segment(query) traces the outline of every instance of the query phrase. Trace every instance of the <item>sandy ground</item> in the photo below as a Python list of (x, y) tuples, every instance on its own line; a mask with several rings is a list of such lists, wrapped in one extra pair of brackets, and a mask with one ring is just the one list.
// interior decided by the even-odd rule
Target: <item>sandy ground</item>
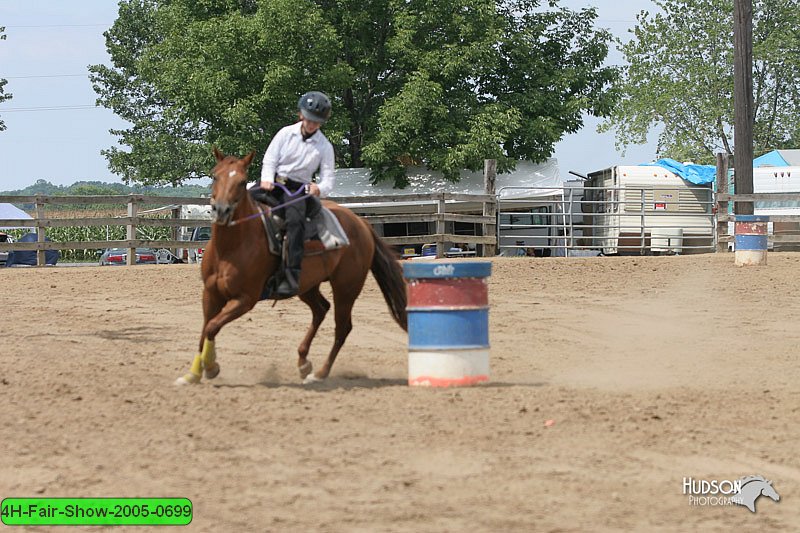
[[(490, 284), (492, 384), (472, 389), (410, 389), (406, 384), (406, 334), (393, 323), (372, 277), (353, 311), (355, 327), (327, 384), (302, 387), (296, 372), (296, 346), (311, 315), (300, 301), (265, 304), (223, 329), (217, 342), (222, 372), (218, 379), (185, 389), (172, 386), (195, 354), (201, 323), (199, 268), (195, 265), (0, 270), (2, 333), (0, 348), (0, 497), (46, 496), (53, 497), (181, 496), (194, 501), (193, 531), (563, 531), (612, 530), (662, 531), (797, 530), (800, 525), (800, 282), (800, 254), (770, 254), (768, 267), (736, 269), (732, 255), (648, 258), (497, 259)], [(778, 504), (763, 496), (754, 515), (743, 507), (691, 506), (682, 491), (682, 479), (735, 479), (752, 473), (768, 477), (782, 497)], [(333, 339), (331, 315), (312, 346), (312, 358), (319, 367)]]

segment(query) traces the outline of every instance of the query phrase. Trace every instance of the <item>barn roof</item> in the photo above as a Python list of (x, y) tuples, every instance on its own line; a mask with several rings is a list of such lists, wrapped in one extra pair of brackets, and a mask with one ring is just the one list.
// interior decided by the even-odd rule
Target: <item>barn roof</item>
[[(435, 192), (444, 192), (466, 194), (485, 194), (483, 171), (473, 172), (465, 170), (461, 172), (461, 180), (454, 184), (443, 179), (442, 173), (416, 167), (407, 167), (409, 185), (403, 189), (394, 189), (392, 183), (384, 181), (373, 185), (370, 181), (370, 170), (365, 168), (345, 168), (335, 170), (336, 184), (331, 196), (336, 197), (367, 196), (388, 196), (408, 194), (425, 194)], [(560, 176), (557, 159), (551, 158), (543, 163), (538, 164), (525, 161), (518, 162), (515, 170), (509, 173), (498, 174), (496, 181), (496, 191), (504, 198), (533, 198), (553, 195), (556, 189), (563, 189), (563, 181)]]
[[(0, 219), (6, 219), (4, 220), (15, 219), (32, 219), (32, 217), (24, 211), (9, 203), (0, 203)], [(17, 226), (12, 226), (8, 227), (0, 227), (0, 230), (7, 229), (17, 229)]]

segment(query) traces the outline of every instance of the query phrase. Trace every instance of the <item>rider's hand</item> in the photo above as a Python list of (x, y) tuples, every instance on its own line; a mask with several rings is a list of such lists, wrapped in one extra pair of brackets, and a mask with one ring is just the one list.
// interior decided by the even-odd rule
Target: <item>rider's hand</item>
[(260, 183), (260, 188), (265, 189), (263, 190), (269, 191), (273, 190), (274, 186), (274, 182), (262, 181)]
[(319, 197), (320, 195), (320, 190), (317, 184), (315, 183), (309, 183), (307, 186), (307, 193), (311, 195)]

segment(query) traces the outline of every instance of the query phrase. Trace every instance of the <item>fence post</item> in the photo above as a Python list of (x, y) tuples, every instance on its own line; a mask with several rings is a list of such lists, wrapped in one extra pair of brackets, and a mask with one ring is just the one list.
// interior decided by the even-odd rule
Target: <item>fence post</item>
[[(137, 216), (138, 208), (134, 195), (130, 195), (128, 200), (127, 215), (130, 218)], [(136, 239), (136, 224), (130, 221), (127, 225), (127, 240), (131, 241)], [(127, 264), (128, 266), (136, 264), (136, 247), (129, 247), (127, 257)]]
[[(173, 241), (179, 241), (179, 227), (176, 225), (171, 228), (171, 237)], [(172, 220), (179, 220), (181, 212), (181, 207), (179, 206), (172, 209)], [(173, 247), (171, 250), (172, 254), (177, 257), (178, 255), (178, 248)]]
[(437, 258), (442, 258), (445, 254), (444, 246), (445, 247), (444, 235), (446, 231), (444, 218), (446, 206), (445, 204), (444, 193), (440, 193), (440, 197), (437, 202), (437, 210), (436, 231), (437, 235), (436, 240), (437, 253), (436, 254)]
[[(575, 231), (574, 226), (573, 207), (574, 199), (574, 188), (570, 186), (569, 191), (569, 206), (568, 215), (566, 214), (563, 216), (569, 216), (569, 233), (570, 237), (569, 246), (570, 249), (574, 248), (575, 244), (574, 231)], [(565, 257), (569, 257), (567, 251), (565, 248)], [(565, 240), (565, 246), (566, 244), (566, 238)]]
[[(36, 198), (37, 242), (40, 243), (44, 243), (46, 235), (45, 231), (46, 231), (42, 221), (45, 217), (45, 213), (44, 208), (45, 206), (43, 197), (37, 196)], [(37, 266), (46, 266), (46, 252), (44, 248), (37, 249)]]
[[(483, 215), (497, 219), (498, 204), (496, 196), (496, 172), (497, 160), (493, 159), (486, 159), (484, 163), (484, 193), (495, 198), (488, 201), (483, 204)], [(495, 244), (483, 244), (481, 248), (482, 252), (481, 257), (492, 257), (496, 255), (499, 243), (499, 239)], [(496, 219), (494, 223), (486, 224), (482, 224), (482, 236), (493, 235), (498, 236)]]
[[(728, 214), (728, 201), (717, 201), (716, 206), (717, 221), (716, 234), (717, 239), (716, 248), (716, 252), (724, 252), (728, 251), (728, 244), (722, 238), (727, 236), (729, 224), (727, 220)], [(727, 153), (716, 153), (716, 173), (717, 195), (723, 194), (727, 194), (729, 189), (728, 184), (728, 171), (729, 159)], [(726, 221), (720, 221), (720, 217), (725, 217)]]

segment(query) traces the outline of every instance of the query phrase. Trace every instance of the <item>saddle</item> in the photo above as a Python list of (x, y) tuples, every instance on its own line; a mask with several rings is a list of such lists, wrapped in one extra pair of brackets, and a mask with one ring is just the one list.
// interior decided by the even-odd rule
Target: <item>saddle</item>
[[(349, 246), (349, 240), (337, 217), (328, 209), (323, 206), (317, 197), (313, 197), (314, 201), (308, 212), (304, 225), (304, 252), (306, 256), (318, 254), (344, 247)], [(271, 209), (261, 217), (268, 239), (269, 253), (281, 258), (283, 267), (276, 270), (276, 272), (267, 282), (261, 296), (261, 300), (272, 298), (274, 290), (282, 280), (285, 273), (285, 264), (286, 258), (284, 252), (285, 221), (281, 215), (281, 209), (273, 213), (272, 209), (278, 206), (278, 200), (267, 191), (259, 188), (250, 189), (251, 197), (258, 203), (265, 205)]]

